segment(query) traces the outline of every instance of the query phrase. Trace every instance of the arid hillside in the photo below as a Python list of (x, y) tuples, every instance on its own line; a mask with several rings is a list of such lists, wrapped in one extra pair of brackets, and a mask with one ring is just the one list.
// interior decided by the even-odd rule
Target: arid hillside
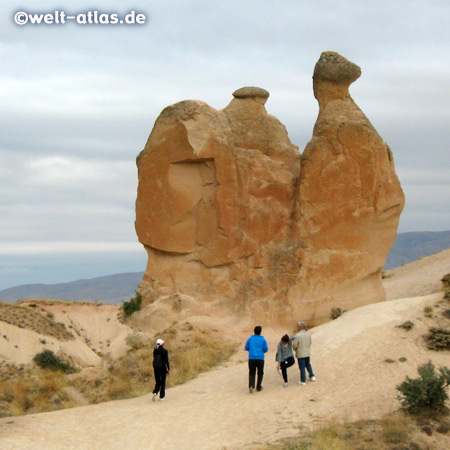
[[(290, 384), (284, 389), (273, 362), (277, 343), (281, 335), (292, 330), (264, 328), (263, 333), (269, 341), (263, 392), (250, 395), (247, 388), (247, 356), (242, 347), (251, 330), (242, 322), (209, 320), (209, 327), (217, 339), (226, 329), (230, 340), (240, 339), (239, 350), (227, 363), (184, 384), (168, 388), (166, 403), (152, 402), (150, 395), (53, 412), (0, 419), (1, 449), (90, 449), (94, 448), (125, 449), (156, 449), (193, 448), (209, 450), (262, 448), (266, 444), (274, 445), (281, 439), (291, 438), (333, 420), (338, 422), (379, 419), (399, 408), (395, 387), (407, 376), (416, 377), (417, 366), (431, 360), (437, 367), (449, 364), (450, 351), (435, 351), (428, 349), (424, 337), (432, 327), (449, 328), (448, 312), (450, 305), (440, 290), (440, 279), (449, 271), (449, 249), (419, 262), (384, 273), (388, 295), (395, 300), (369, 305), (344, 313), (337, 319), (312, 329), (313, 345), (312, 363), (318, 380), (303, 387), (296, 384), (299, 369), (295, 366), (289, 369)], [(107, 337), (96, 336), (94, 330), (99, 326), (112, 337), (114, 327), (119, 335), (127, 332), (116, 318), (99, 309), (97, 318), (93, 318), (96, 306), (89, 306), (90, 314), (70, 313), (66, 306), (56, 304), (42, 308), (51, 308), (55, 320), (65, 323), (68, 330), (85, 331), (84, 346), (104, 350)], [(422, 433), (414, 436), (415, 448), (443, 450), (450, 446), (449, 433)], [(46, 340), (56, 339), (1, 321), (1, 332), (7, 326), (11, 338), (13, 330)], [(180, 322), (198, 325), (207, 323), (207, 317), (189, 317)], [(133, 324), (136, 329), (144, 324), (145, 310)], [(417, 297), (406, 297), (413, 287), (421, 289)], [(373, 448), (394, 448), (373, 442)], [(202, 341), (199, 348), (206, 349), (209, 341)], [(177, 352), (174, 345), (171, 354), (175, 359)], [(165, 336), (170, 346), (170, 329)], [(17, 340), (15, 345), (28, 346)], [(175, 340), (181, 337), (172, 331)], [(63, 341), (57, 343), (63, 349)]]

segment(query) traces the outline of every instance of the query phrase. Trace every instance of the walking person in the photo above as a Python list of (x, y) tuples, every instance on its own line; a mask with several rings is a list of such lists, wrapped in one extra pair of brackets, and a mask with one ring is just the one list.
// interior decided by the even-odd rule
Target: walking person
[(298, 333), (294, 337), (292, 341), (292, 347), (295, 352), (297, 358), (300, 371), (300, 379), (297, 383), (301, 385), (306, 385), (306, 370), (308, 371), (309, 377), (311, 381), (315, 381), (315, 377), (313, 371), (310, 361), (311, 351), (311, 335), (306, 331), (306, 327), (304, 322), (298, 322), (297, 327)]
[(161, 338), (156, 341), (156, 347), (153, 352), (153, 365), (155, 380), (155, 387), (153, 391), (153, 396), (152, 400), (156, 401), (159, 392), (160, 401), (165, 401), (165, 389), (166, 377), (170, 372), (170, 368), (168, 355), (168, 351), (163, 347), (164, 342)]
[(262, 383), (264, 372), (264, 362), (265, 354), (268, 350), (268, 345), (266, 339), (261, 335), (262, 327), (257, 325), (254, 329), (254, 336), (249, 337), (245, 345), (245, 350), (249, 352), (249, 358), (248, 362), (249, 372), (249, 392), (253, 393), (255, 386), (255, 377), (257, 372), (256, 390), (259, 391), (263, 390)]
[(295, 361), (292, 349), (290, 337), (286, 333), (281, 339), (278, 345), (276, 356), (276, 360), (278, 364), (277, 369), (280, 374), (283, 378), (284, 382), (284, 387), (288, 386), (287, 368), (288, 368), (295, 364)]

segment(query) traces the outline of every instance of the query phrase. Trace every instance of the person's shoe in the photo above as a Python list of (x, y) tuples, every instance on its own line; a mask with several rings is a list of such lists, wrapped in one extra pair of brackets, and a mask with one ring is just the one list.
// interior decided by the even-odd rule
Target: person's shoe
[(281, 376), (282, 376), (282, 370), (281, 369), (277, 369), (278, 374)]
[(310, 377), (310, 381), (316, 381), (316, 380), (315, 376), (311, 376), (313, 377)]
[(161, 398), (160, 399), (161, 403), (163, 401), (165, 401), (165, 397)]
[(157, 394), (155, 393), (153, 393), (152, 401), (156, 401), (157, 399)]
[(257, 388), (257, 392), (261, 391), (262, 389), (263, 391), (263, 387), (262, 386), (259, 388)]
[(252, 394), (254, 390), (254, 388), (252, 387), (249, 388), (249, 393)]
[(299, 380), (297, 383), (298, 384), (304, 386), (306, 385), (306, 383)]
[(286, 381), (283, 386), (284, 387), (288, 387), (288, 383)]

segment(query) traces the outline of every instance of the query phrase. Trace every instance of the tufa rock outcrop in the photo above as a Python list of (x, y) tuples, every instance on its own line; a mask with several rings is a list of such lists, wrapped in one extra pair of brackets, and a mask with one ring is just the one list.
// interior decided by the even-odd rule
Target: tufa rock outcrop
[[(381, 270), (395, 236), (404, 198), (394, 167), (391, 151), (349, 95), (348, 86), (360, 76), (360, 68), (334, 52), (324, 52), (315, 66), (313, 79), (314, 93), (320, 108), (312, 139), (301, 154), (290, 141), (285, 127), (265, 110), (265, 106), (269, 93), (262, 88), (246, 87), (233, 92), (234, 100), (220, 112), (200, 101), (184, 101), (168, 107), (159, 115), (145, 148), (137, 158), (139, 181), (136, 209), (136, 231), (148, 254), (148, 265), (140, 290), (146, 303), (154, 303), (155, 315), (176, 306), (186, 314), (209, 314), (213, 309), (259, 321), (263, 324), (275, 323), (284, 324), (300, 318), (314, 324), (326, 321), (333, 306), (346, 309), (386, 299), (381, 283)], [(183, 308), (177, 306), (183, 297)]]

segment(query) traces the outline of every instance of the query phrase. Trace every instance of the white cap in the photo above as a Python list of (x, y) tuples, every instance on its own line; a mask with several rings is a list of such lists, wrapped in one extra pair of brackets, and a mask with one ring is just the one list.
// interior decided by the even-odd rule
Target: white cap
[(156, 341), (156, 345), (159, 346), (163, 345), (164, 343), (165, 342), (161, 339), (159, 339)]

